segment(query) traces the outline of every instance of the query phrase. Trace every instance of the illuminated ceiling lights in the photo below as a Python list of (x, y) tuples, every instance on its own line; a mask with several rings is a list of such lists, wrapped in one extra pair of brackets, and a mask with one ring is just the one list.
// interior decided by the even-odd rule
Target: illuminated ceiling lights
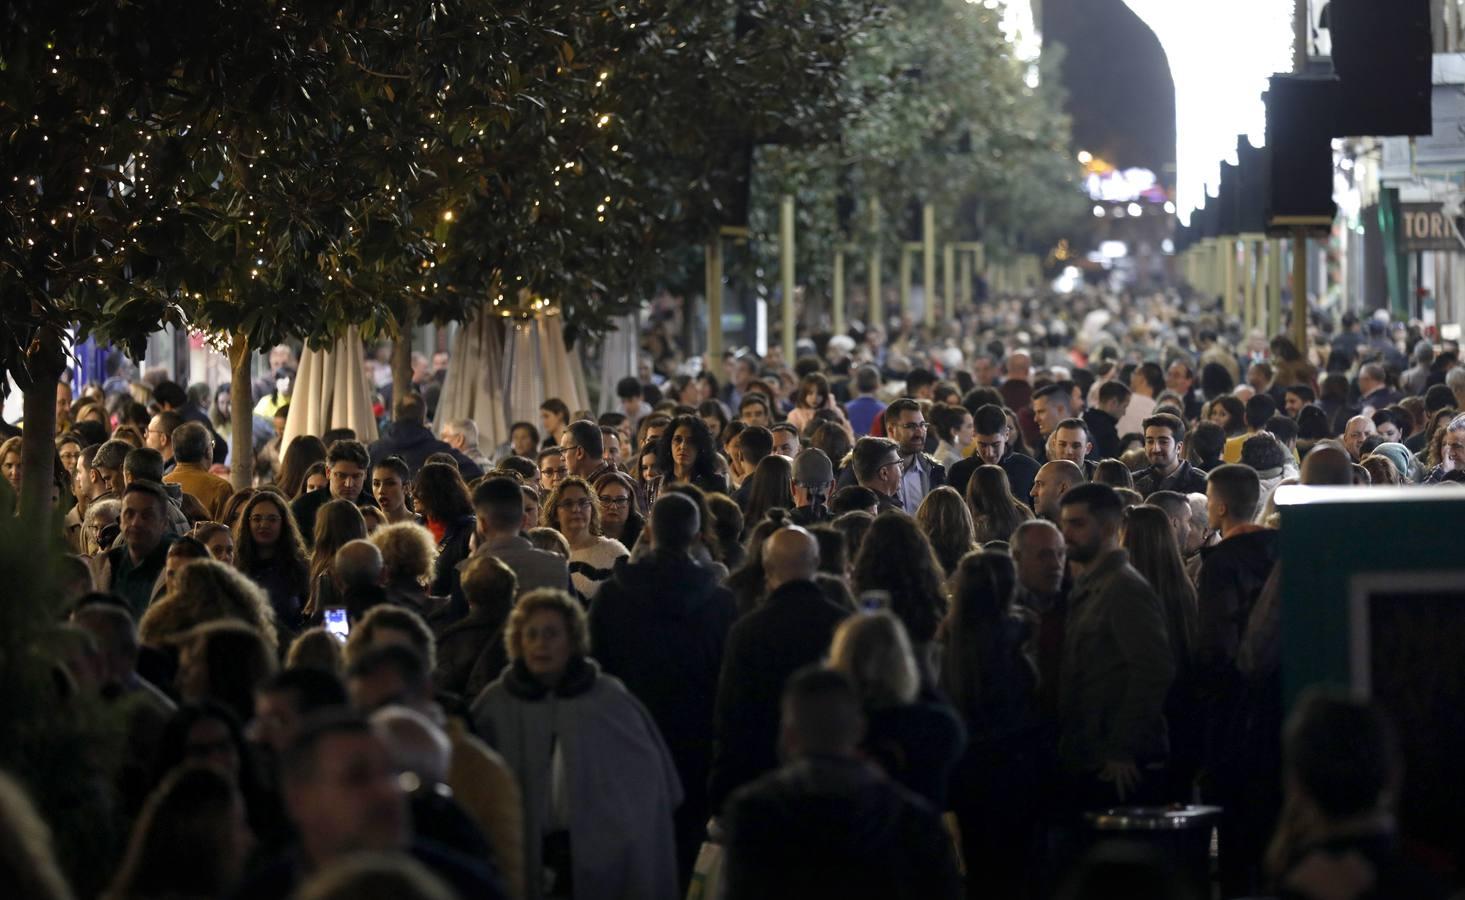
[(1289, 0), (1125, 0), (1126, 4), (1154, 31), (1168, 57), (1176, 93), (1176, 206), (1181, 221), (1189, 224), (1190, 214), (1218, 189), (1221, 161), (1236, 163), (1236, 135), (1244, 133), (1255, 148), (1265, 144), (1265, 109), (1262, 99), (1270, 74), (1292, 71), (1292, 20), (1294, 3)]

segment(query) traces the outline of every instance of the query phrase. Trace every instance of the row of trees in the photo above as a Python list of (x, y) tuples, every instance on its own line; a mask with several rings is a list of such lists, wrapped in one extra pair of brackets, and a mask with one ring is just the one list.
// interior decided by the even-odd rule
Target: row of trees
[[(1031, 89), (988, 9), (956, 0), (928, 0), (895, 8), (870, 0), (437, 0), (353, 0), (331, 6), (280, 3), (16, 0), (0, 29), (0, 294), (0, 367), (26, 391), (25, 511), (43, 516), (50, 468), (51, 388), (64, 365), (63, 334), (68, 327), (136, 350), (166, 322), (207, 333), (235, 361), (235, 396), (245, 396), (248, 355), (292, 336), (320, 346), (358, 322), (367, 338), (406, 332), (420, 319), (463, 320), (485, 305), (508, 308), (545, 297), (562, 309), (570, 336), (596, 331), (668, 279), (716, 226), (756, 220), (780, 192), (795, 191), (807, 198), (802, 246), (818, 278), (838, 233), (840, 198), (879, 198), (896, 211), (914, 196), (962, 196), (963, 207), (943, 206), (946, 231), (975, 228), (974, 207), (992, 220), (1038, 222), (1044, 203), (1060, 212), (1068, 128), (1049, 89)], [(247, 404), (238, 404), (233, 443), (241, 479), (250, 469)]]
[[(814, 296), (828, 290), (835, 246), (878, 247), (892, 273), (901, 241), (920, 240), (920, 205), (933, 203), (940, 240), (983, 241), (996, 257), (1014, 251), (1043, 253), (1087, 224), (1088, 206), (1072, 154), (1070, 125), (1058, 72), (1063, 48), (1046, 46), (1040, 64), (1019, 58), (1002, 29), (1000, 10), (963, 0), (905, 4), (888, 14), (880, 28), (860, 33), (851, 43), (845, 74), (839, 85), (844, 122), (838, 140), (813, 144), (786, 144), (762, 148), (754, 175), (754, 236), (777, 236), (777, 195), (792, 194), (797, 198), (798, 276)], [(769, 272), (777, 269), (777, 240), (754, 241), (753, 264)], [(866, 255), (850, 255), (848, 277), (857, 277)]]

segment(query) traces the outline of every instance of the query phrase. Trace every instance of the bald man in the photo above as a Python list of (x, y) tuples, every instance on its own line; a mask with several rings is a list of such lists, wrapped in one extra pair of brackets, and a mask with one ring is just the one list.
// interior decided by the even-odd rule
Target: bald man
[(1085, 482), (1084, 474), (1077, 464), (1067, 459), (1049, 461), (1041, 467), (1034, 479), (1032, 490), (1033, 513), (1040, 518), (1056, 523), (1059, 518), (1061, 496), (1074, 486)]
[(1343, 446), (1353, 462), (1358, 462), (1362, 455), (1362, 445), (1369, 437), (1378, 434), (1376, 425), (1370, 416), (1360, 415), (1350, 418), (1346, 424), (1342, 439)]
[(820, 561), (817, 540), (805, 529), (795, 526), (775, 531), (763, 545), (764, 571), (769, 592), (761, 605), (738, 621), (729, 632), (718, 689), (714, 726), (715, 740), (708, 801), (713, 813), (717, 814), (730, 794), (740, 786), (776, 768), (781, 695), (787, 679), (801, 667), (820, 661), (827, 652), (835, 628), (851, 611), (832, 604), (812, 579)]

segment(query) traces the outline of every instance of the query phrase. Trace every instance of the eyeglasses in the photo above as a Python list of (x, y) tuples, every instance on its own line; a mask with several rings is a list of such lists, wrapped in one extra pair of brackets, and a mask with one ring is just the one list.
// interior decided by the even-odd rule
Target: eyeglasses
[(551, 478), (564, 478), (568, 473), (568, 468), (542, 468), (541, 473), (545, 476)]
[(929, 423), (923, 421), (919, 422), (898, 423), (898, 427), (911, 431), (924, 431), (929, 427)]
[(1465, 454), (1465, 442), (1444, 442), (1441, 446), (1442, 452), (1454, 454)]
[(593, 506), (592, 501), (588, 498), (581, 498), (579, 499), (565, 499), (558, 502), (557, 507), (561, 511), (588, 510)]
[(282, 521), (282, 517), (278, 515), (254, 515), (249, 518), (250, 525), (277, 525)]
[(600, 495), (598, 499), (601, 505), (615, 507), (628, 506), (630, 502), (630, 497), (611, 497), (604, 495)]

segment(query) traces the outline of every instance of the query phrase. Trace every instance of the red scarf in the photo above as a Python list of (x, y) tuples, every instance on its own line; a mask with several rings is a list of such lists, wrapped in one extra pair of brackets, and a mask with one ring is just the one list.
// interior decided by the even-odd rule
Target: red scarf
[(430, 517), (426, 519), (426, 526), (433, 535), (435, 540), (439, 545), (443, 541), (446, 530), (446, 524)]

